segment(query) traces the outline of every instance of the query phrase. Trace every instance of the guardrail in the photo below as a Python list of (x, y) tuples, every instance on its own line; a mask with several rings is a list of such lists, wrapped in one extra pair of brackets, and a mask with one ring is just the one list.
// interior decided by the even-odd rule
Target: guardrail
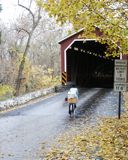
[(24, 104), (32, 100), (40, 97), (43, 96), (53, 93), (55, 93), (55, 87), (51, 87), (51, 88), (44, 89), (33, 92), (20, 96), (10, 99), (9, 99), (5, 101), (1, 101), (0, 104), (0, 111), (3, 111), (14, 107), (17, 106)]

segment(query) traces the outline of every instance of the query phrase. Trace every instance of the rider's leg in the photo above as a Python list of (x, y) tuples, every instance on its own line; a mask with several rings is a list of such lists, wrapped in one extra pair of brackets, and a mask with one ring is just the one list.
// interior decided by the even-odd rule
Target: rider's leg
[(69, 102), (69, 113), (71, 116), (71, 104)]
[(75, 110), (74, 105), (74, 104), (72, 104), (72, 111), (74, 114), (74, 108)]

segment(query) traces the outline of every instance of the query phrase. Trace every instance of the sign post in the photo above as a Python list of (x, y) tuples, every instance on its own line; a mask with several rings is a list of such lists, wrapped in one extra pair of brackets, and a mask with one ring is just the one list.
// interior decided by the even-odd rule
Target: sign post
[(118, 119), (120, 119), (121, 113), (121, 91), (119, 91), (119, 102), (118, 115)]
[(119, 120), (121, 116), (121, 94), (122, 90), (124, 92), (128, 90), (127, 75), (127, 69), (128, 63), (127, 65), (127, 60), (117, 60), (119, 59), (115, 60), (114, 76), (114, 91), (118, 91), (119, 93), (119, 101), (118, 112), (118, 116)]

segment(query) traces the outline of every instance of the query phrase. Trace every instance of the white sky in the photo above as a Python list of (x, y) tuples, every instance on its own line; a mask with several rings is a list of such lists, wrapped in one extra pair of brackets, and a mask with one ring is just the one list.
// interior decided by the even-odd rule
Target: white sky
[[(0, 14), (0, 20), (7, 24), (9, 23), (9, 24), (14, 21), (15, 21), (15, 20), (19, 15), (23, 9), (17, 5), (18, 1), (17, 3), (18, 0), (0, 0), (0, 4), (2, 4), (2, 9), (3, 9)], [(26, 4), (26, 2), (30, 1), (28, 0), (24, 1), (26, 0), (20, 0), (21, 5), (22, 4)]]
[(17, 16), (18, 7), (17, 6), (17, 0), (0, 0), (0, 2), (2, 5), (2, 9), (3, 9), (0, 14), (0, 18), (3, 22), (8, 23), (9, 23), (14, 20)]

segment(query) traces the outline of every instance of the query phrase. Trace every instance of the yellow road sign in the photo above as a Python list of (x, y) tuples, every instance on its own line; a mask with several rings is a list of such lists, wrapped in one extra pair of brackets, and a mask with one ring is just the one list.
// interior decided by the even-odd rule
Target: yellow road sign
[(67, 81), (67, 73), (66, 72), (62, 72), (62, 76), (61, 74), (62, 80), (62, 84), (65, 85), (66, 85)]

